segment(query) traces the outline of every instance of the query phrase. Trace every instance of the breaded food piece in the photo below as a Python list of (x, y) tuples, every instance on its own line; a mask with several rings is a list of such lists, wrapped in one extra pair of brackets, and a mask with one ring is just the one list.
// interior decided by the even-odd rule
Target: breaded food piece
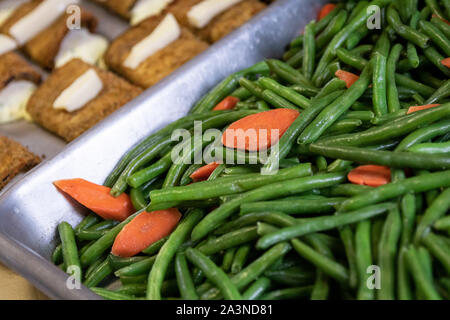
[(21, 172), (25, 172), (29, 170), (41, 162), (40, 158), (29, 151), (24, 147), (18, 143), (5, 137), (0, 136), (0, 190), (4, 187), (16, 176)]
[(0, 56), (0, 91), (5, 87), (11, 82), (21, 80), (26, 80), (39, 84), (41, 79), (41, 75), (24, 59), (21, 56), (14, 52), (8, 52)]
[(34, 0), (25, 3), (16, 8), (12, 15), (8, 18), (0, 28), (0, 33), (8, 34), (9, 36), (9, 31), (12, 26), (18, 21), (22, 18), (27, 15), (35, 9), (42, 1), (43, 0)]
[(134, 5), (137, 1), (138, 0), (93, 0), (96, 2), (102, 5), (107, 8), (113, 12), (126, 19), (130, 19), (130, 11)]
[(179, 38), (167, 46), (149, 57), (134, 70), (123, 66), (124, 62), (135, 45), (152, 33), (153, 30), (157, 27), (165, 16), (161, 16), (150, 18), (130, 29), (113, 41), (105, 54), (105, 61), (109, 67), (125, 77), (133, 83), (144, 88), (150, 87), (164, 78), (191, 59), (203, 51), (208, 48), (208, 44), (198, 39), (186, 28), (181, 28), (181, 34)]
[[(59, 51), (62, 42), (67, 34), (70, 30), (67, 26), (67, 19), (71, 16), (68, 14), (63, 14), (52, 24), (26, 43), (22, 49), (30, 56), (30, 58), (44, 68), (51, 69), (54, 67), (54, 61)], [(39, 1), (33, 1), (23, 5), (7, 20), (1, 31), (8, 34), (10, 28), (23, 17), (23, 16), (31, 11), (41, 2)], [(80, 18), (81, 26), (87, 29), (91, 32), (95, 32), (97, 24), (97, 18), (85, 9), (81, 9), (81, 16)]]
[(266, 8), (267, 5), (257, 0), (245, 0), (230, 8), (214, 18), (206, 27), (197, 31), (199, 36), (209, 42), (214, 43), (249, 21), (254, 16)]
[[(123, 79), (118, 77), (112, 73), (87, 64), (79, 59), (74, 59), (61, 67), (54, 70), (44, 83), (37, 89), (30, 99), (27, 106), (27, 111), (35, 122), (69, 142), (73, 140), (131, 100), (140, 94), (142, 90)], [(73, 112), (53, 108), (54, 103), (61, 93), (90, 68), (93, 68), (97, 73), (103, 84), (103, 89), (94, 99), (90, 101), (82, 108)]]

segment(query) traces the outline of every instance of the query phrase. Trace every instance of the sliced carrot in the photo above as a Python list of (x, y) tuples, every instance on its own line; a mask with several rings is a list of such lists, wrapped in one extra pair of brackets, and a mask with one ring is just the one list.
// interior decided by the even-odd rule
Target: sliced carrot
[(317, 21), (319, 21), (325, 17), (336, 8), (336, 4), (328, 3), (323, 6), (319, 12), (317, 17)]
[(213, 108), (213, 111), (225, 110), (229, 110), (234, 109), (236, 105), (240, 100), (239, 98), (233, 96), (229, 96), (224, 99), (218, 104)]
[(137, 216), (122, 229), (115, 239), (112, 249), (112, 253), (117, 256), (124, 257), (131, 257), (139, 253), (155, 242), (169, 235), (177, 225), (181, 217), (181, 213), (174, 208), (164, 210), (149, 212), (143, 212)]
[(387, 184), (391, 181), (391, 172), (389, 167), (382, 166), (376, 165), (363, 165), (365, 166), (360, 166), (352, 170), (348, 175), (348, 180), (354, 184), (365, 185), (373, 187), (377, 187), (382, 185)]
[(116, 198), (111, 195), (110, 194), (111, 189), (82, 179), (71, 179), (69, 180), (63, 180), (55, 181), (54, 184), (57, 188), (71, 196), (71, 197), (84, 206), (88, 208), (106, 220), (114, 220), (123, 221), (135, 211), (129, 196), (127, 194), (123, 194)]
[(201, 167), (195, 171), (195, 172), (190, 175), (190, 178), (195, 182), (206, 180), (207, 180), (212, 173), (219, 165), (220, 164), (216, 162), (212, 162), (214, 163), (211, 163)]
[(442, 64), (448, 68), (450, 68), (450, 57), (446, 58), (441, 61)]
[[(263, 150), (269, 148), (271, 145), (276, 143), (300, 114), (298, 111), (290, 109), (280, 108), (247, 116), (231, 124), (225, 131), (222, 137), (222, 142), (226, 147), (244, 150), (253, 151)], [(274, 134), (277, 136), (272, 136)]]
[(416, 106), (412, 106), (408, 108), (407, 114), (410, 114), (414, 112), (431, 108), (438, 106), (440, 106), (440, 104), (427, 104), (429, 105)]
[(335, 74), (339, 79), (345, 81), (346, 83), (346, 87), (349, 88), (359, 79), (359, 76), (354, 74), (353, 73), (342, 70), (337, 70)]

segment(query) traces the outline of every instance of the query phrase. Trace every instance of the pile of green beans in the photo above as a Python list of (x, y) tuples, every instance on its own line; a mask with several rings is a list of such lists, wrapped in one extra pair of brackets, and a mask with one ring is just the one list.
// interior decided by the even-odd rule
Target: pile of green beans
[[(61, 241), (52, 254), (51, 261), (70, 274), (79, 269), (84, 284), (106, 299), (116, 300), (149, 299), (249, 299), (359, 299), (363, 300), (382, 299), (450, 299), (450, 70), (440, 62), (450, 55), (450, 1), (374, 0), (370, 1), (342, 1), (322, 20), (309, 22), (302, 35), (292, 41), (282, 59), (269, 59), (229, 76), (200, 99), (187, 116), (148, 136), (123, 157), (105, 181), (113, 196), (128, 193), (137, 212), (122, 222), (104, 221), (92, 212), (75, 228), (64, 222), (57, 227)], [(258, 153), (225, 148), (220, 141), (208, 140), (206, 129), (225, 130), (230, 124), (244, 117), (277, 108), (296, 109), (300, 114), (265, 157)], [(135, 257), (121, 258), (110, 253), (113, 242), (122, 228), (141, 212), (177, 207), (184, 216), (172, 234), (152, 244)], [(189, 139), (183, 159), (188, 160), (199, 153), (225, 151), (220, 164), (205, 182), (193, 182), (189, 176), (206, 163), (180, 164), (172, 162), (171, 153), (178, 144), (170, 138), (176, 128), (194, 132), (194, 121), (202, 121), (203, 129), (198, 143)], [(391, 181), (378, 187), (353, 184), (348, 180), (348, 172), (363, 164), (380, 165), (391, 168)], [(367, 29), (366, 22), (371, 17), (367, 8), (373, 4), (381, 8), (381, 29)], [(241, 100), (232, 111), (213, 111), (214, 107), (229, 95)], [(358, 80), (347, 89), (346, 82), (334, 76), (338, 69), (358, 74)], [(409, 113), (409, 107), (438, 103), (435, 107)], [(228, 156), (240, 163), (227, 163)]]

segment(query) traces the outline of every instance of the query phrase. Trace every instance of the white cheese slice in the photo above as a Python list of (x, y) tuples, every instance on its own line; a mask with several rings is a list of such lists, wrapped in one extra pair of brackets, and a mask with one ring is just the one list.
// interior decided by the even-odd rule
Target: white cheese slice
[(175, 18), (172, 14), (168, 14), (162, 21), (153, 31), (151, 34), (142, 40), (133, 47), (130, 53), (124, 62), (124, 66), (128, 68), (135, 69), (144, 61), (158, 51), (164, 48), (179, 38), (181, 34), (181, 30)]
[(32, 11), (14, 24), (9, 31), (10, 35), (15, 38), (19, 45), (23, 45), (42, 31), (48, 27), (62, 15), (65, 11), (69, 4), (77, 4), (80, 0), (45, 0)]
[(13, 50), (16, 49), (17, 45), (17, 43), (11, 38), (5, 35), (0, 34), (0, 55), (1, 55), (8, 52)]
[(171, 3), (175, 0), (138, 0), (131, 10), (130, 12), (131, 16), (131, 20), (130, 21), (131, 25), (135, 25), (148, 18), (159, 14)]
[(238, 3), (243, 0), (204, 0), (191, 8), (187, 14), (188, 19), (190, 24), (199, 29), (204, 28), (214, 17)]
[(91, 65), (98, 65), (98, 64), (107, 48), (108, 42), (104, 37), (99, 35), (90, 33), (87, 29), (83, 28), (78, 30), (70, 30), (62, 42), (58, 53), (55, 59), (55, 66), (59, 67), (63, 65), (74, 58), (78, 58)]
[(19, 6), (26, 2), (28, 2), (31, 0), (3, 0), (0, 4), (0, 26), (10, 17)]
[(103, 89), (103, 85), (102, 81), (94, 69), (91, 68), (79, 77), (68, 87), (60, 94), (53, 104), (53, 108), (58, 109), (63, 109), (69, 112), (72, 112), (80, 109), (93, 99), (98, 96), (102, 89)]
[(5, 123), (17, 120), (24, 118), (26, 113), (25, 109), (29, 99), (35, 90), (36, 90), (36, 86), (33, 82), (24, 80), (17, 81), (12, 81), (5, 87), (0, 91), (0, 123)]

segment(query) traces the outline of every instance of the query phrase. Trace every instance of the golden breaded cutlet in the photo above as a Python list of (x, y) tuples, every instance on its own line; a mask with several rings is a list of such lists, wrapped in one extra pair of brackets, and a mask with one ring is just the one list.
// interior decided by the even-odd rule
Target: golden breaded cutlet
[(111, 11), (115, 13), (124, 18), (129, 19), (130, 17), (130, 11), (134, 5), (137, 1), (138, 0), (93, 0), (96, 2), (102, 5), (107, 8)]
[[(102, 70), (98, 68), (85, 63), (79, 59), (73, 59), (61, 67), (54, 70), (44, 83), (35, 91), (28, 102), (27, 109), (33, 120), (48, 130), (58, 135), (69, 142), (73, 140), (131, 100), (138, 96), (142, 90), (123, 79), (110, 72)], [(94, 99), (90, 101), (82, 108), (73, 112), (53, 108), (54, 102), (62, 92), (73, 83), (73, 82), (90, 68), (94, 69), (103, 83), (103, 89)]]
[(29, 151), (24, 147), (18, 143), (5, 137), (0, 136), (0, 190), (6, 186), (13, 178), (22, 172), (26, 172), (41, 162), (40, 158)]
[[(70, 15), (68, 14), (64, 14), (48, 27), (27, 42), (23, 47), (24, 52), (33, 60), (45, 69), (52, 69), (54, 66), (54, 60), (59, 51), (62, 42), (69, 31), (67, 24), (67, 20)], [(17, 9), (1, 28), (1, 32), (8, 34), (11, 27), (25, 15), (32, 11), (41, 1), (33, 1), (29, 3), (26, 3)], [(94, 33), (97, 25), (97, 19), (89, 12), (81, 8), (81, 13), (80, 20), (81, 26), (86, 28)]]
[(148, 88), (155, 84), (170, 74), (191, 59), (203, 51), (208, 48), (208, 44), (198, 39), (186, 28), (181, 28), (181, 36), (176, 40), (167, 46), (146, 59), (135, 69), (126, 68), (123, 64), (134, 46), (149, 35), (159, 24), (164, 17), (158, 16), (146, 20), (135, 27), (130, 29), (113, 41), (105, 54), (105, 62), (110, 68), (123, 76), (133, 83), (143, 88)]
[(266, 8), (267, 5), (257, 0), (243, 0), (214, 18), (206, 27), (197, 31), (200, 38), (204, 39), (212, 43), (216, 42), (253, 18), (257, 14)]
[(27, 80), (39, 84), (40, 82), (41, 76), (28, 62), (15, 52), (8, 52), (0, 56), (0, 90), (7, 86), (10, 82), (14, 81), (23, 80)]

